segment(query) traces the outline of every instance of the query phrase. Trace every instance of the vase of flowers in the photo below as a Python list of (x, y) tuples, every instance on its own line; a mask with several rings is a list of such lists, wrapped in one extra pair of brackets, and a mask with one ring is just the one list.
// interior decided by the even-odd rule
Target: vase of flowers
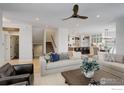
[(50, 55), (51, 55), (52, 52), (48, 53), (45, 55), (46, 62), (48, 63), (51, 59)]
[(85, 76), (85, 77), (90, 78), (92, 78), (94, 75), (94, 71), (89, 71), (86, 73), (87, 72), (83, 72)]
[(82, 73), (86, 76), (84, 77), (91, 78), (94, 76), (94, 71), (99, 70), (99, 65), (96, 61), (95, 59), (88, 58), (84, 58), (82, 64), (81, 68), (80, 66)]

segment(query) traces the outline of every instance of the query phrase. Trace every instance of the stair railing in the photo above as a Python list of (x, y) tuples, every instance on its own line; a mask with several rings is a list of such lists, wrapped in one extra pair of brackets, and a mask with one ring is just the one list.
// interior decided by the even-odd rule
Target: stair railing
[(57, 47), (55, 41), (52, 35), (51, 34), (51, 38), (53, 43), (55, 47), (56, 49)]
[(57, 51), (57, 46), (54, 39), (53, 35), (51, 35), (52, 44), (55, 51), (56, 53)]

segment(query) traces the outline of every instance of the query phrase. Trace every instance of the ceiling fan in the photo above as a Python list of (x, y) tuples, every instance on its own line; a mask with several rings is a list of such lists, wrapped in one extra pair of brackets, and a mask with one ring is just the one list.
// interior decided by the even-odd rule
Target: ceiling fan
[(77, 18), (84, 19), (82, 20), (89, 18), (86, 16), (82, 16), (78, 15), (79, 6), (76, 4), (73, 6), (73, 15), (67, 18), (66, 18), (62, 20), (66, 20), (72, 18)]

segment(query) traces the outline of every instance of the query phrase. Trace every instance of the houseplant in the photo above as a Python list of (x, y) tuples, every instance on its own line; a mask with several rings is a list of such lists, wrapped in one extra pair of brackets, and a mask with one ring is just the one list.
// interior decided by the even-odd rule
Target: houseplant
[(99, 64), (95, 62), (97, 61), (94, 59), (88, 58), (84, 58), (82, 64), (81, 68), (80, 66), (82, 73), (84, 73), (85, 77), (90, 78), (92, 78), (94, 75), (94, 71), (99, 70)]
[(46, 62), (48, 63), (51, 59), (50, 55), (51, 55), (52, 52), (48, 53), (45, 55)]

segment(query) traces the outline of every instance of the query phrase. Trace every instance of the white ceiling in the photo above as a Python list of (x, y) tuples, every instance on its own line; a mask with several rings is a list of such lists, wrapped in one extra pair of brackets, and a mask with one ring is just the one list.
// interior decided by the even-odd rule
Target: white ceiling
[[(47, 4), (43, 3), (25, 4), (16, 4), (18, 3), (12, 4), (5, 4), (1, 3), (0, 5), (0, 9), (4, 10), (3, 11), (3, 15), (7, 18), (11, 20), (18, 20), (22, 21), (27, 22), (33, 25), (41, 25), (45, 24), (56, 27), (67, 27), (71, 28), (76, 27), (80, 28), (94, 26), (103, 26), (108, 23), (112, 21), (112, 20), (124, 15), (124, 4), (119, 4), (102, 3), (104, 4), (96, 3), (82, 3), (78, 4), (79, 6), (79, 14), (85, 16), (85, 15), (89, 17), (87, 20), (75, 19), (71, 19), (64, 21), (62, 21), (62, 19), (68, 17), (72, 15), (72, 9), (74, 4), (69, 3), (57, 4), (59, 3)], [(96, 15), (100, 14), (100, 18), (97, 18)], [(37, 21), (34, 19), (37, 18), (37, 17), (41, 20)]]

